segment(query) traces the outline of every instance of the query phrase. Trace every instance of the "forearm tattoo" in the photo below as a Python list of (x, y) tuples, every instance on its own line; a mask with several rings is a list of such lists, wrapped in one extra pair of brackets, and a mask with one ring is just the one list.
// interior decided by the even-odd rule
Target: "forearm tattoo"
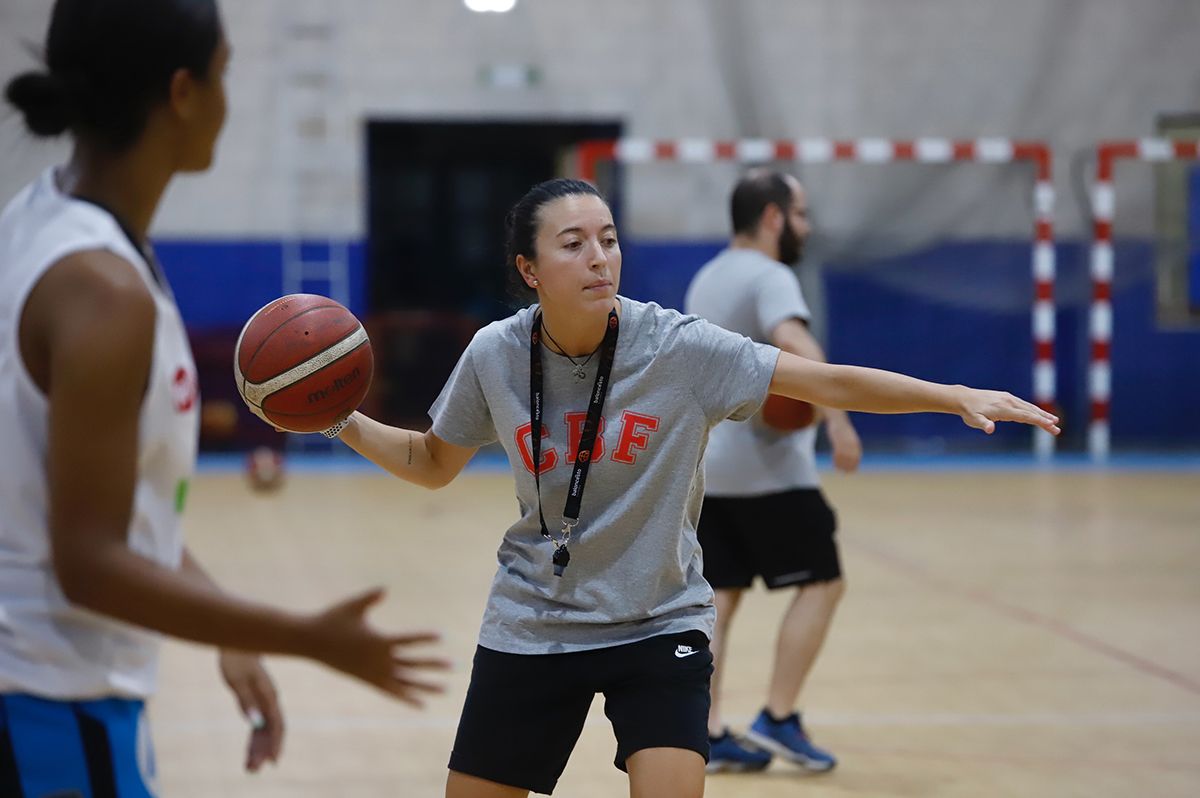
[(410, 431), (408, 441), (408, 458), (407, 462), (410, 467), (413, 462), (413, 443), (414, 433)]

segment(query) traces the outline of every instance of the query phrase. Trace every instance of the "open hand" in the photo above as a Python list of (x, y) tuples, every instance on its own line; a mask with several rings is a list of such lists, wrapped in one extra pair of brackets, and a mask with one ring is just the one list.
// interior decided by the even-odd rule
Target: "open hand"
[(365, 618), (366, 612), (383, 598), (384, 590), (377, 588), (336, 604), (311, 620), (311, 628), (317, 642), (314, 658), (333, 668), (367, 682), (396, 698), (417, 708), (423, 707), (423, 694), (444, 692), (444, 686), (439, 682), (430, 682), (421, 677), (422, 672), (449, 670), (450, 664), (446, 659), (412, 654), (411, 646), (435, 642), (441, 638), (437, 633), (426, 631), (401, 634), (382, 634), (369, 627)]
[(959, 413), (967, 425), (982, 430), (989, 435), (995, 430), (995, 421), (1010, 421), (1036, 426), (1054, 435), (1058, 435), (1061, 431), (1057, 425), (1058, 417), (1042, 409), (1031, 403), (1004, 392), (963, 388), (960, 400)]
[(277, 762), (281, 752), (284, 735), (284, 723), (277, 694), (272, 679), (263, 667), (260, 657), (253, 654), (222, 649), (219, 655), (219, 667), (223, 679), (234, 694), (243, 715), (251, 725), (251, 730), (246, 753), (245, 767), (248, 772), (256, 772), (264, 762)]

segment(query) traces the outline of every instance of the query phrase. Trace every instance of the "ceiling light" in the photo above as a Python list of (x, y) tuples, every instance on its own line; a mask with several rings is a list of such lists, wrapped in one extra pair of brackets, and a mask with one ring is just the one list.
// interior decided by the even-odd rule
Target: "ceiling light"
[(464, 0), (464, 3), (469, 10), (480, 13), (492, 12), (499, 13), (504, 13), (510, 11), (515, 7), (517, 0)]

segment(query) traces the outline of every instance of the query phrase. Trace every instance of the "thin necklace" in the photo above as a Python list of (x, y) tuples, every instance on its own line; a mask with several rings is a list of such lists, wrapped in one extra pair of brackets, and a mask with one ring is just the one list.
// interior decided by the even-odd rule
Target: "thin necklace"
[(566, 353), (565, 349), (556, 341), (545, 326), (543, 321), (543, 331), (548, 339), (558, 348), (560, 354), (568, 359), (573, 364), (572, 374), (576, 380), (581, 381), (586, 379), (587, 373), (585, 368), (597, 351), (599, 351), (601, 345), (598, 345), (582, 362), (576, 361), (573, 357)]

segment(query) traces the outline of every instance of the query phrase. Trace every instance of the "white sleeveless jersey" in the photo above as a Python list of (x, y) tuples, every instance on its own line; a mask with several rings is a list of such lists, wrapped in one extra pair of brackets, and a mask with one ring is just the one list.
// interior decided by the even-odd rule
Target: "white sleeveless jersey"
[(166, 282), (106, 210), (64, 194), (57, 186), (52, 168), (13, 199), (0, 217), (0, 568), (0, 692), (23, 692), (54, 699), (77, 699), (110, 696), (140, 698), (155, 691), (158, 635), (75, 607), (66, 601), (54, 572), (49, 541), (46, 473), (48, 401), (30, 377), (19, 352), (18, 325), (31, 289), (53, 264), (68, 255), (86, 250), (106, 249), (135, 265), (155, 300), (156, 316), (151, 373), (140, 413), (137, 480), (127, 545), (137, 553), (170, 568), (179, 568), (183, 547), (180, 516), (196, 457), (199, 402), (195, 368), (182, 320)]

